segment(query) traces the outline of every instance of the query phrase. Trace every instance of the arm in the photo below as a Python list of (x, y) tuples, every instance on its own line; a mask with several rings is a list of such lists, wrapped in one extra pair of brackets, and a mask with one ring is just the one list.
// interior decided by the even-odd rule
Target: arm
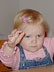
[[(18, 47), (15, 47), (14, 51), (13, 52), (11, 52), (11, 54), (8, 52), (5, 51), (6, 53), (4, 53), (4, 47), (7, 45), (7, 42), (6, 42), (2, 45), (2, 48), (0, 49), (0, 59), (2, 63), (5, 64), (6, 66), (8, 66), (8, 67), (14, 67), (16, 63), (16, 62), (19, 62), (19, 48)], [(7, 48), (8, 51), (8, 48)], [(17, 61), (18, 58), (18, 61)], [(6, 54), (6, 53), (8, 53)], [(10, 50), (9, 51), (10, 51)], [(7, 55), (8, 54), (8, 55)]]
[[(19, 53), (20, 55), (19, 50), (16, 46), (22, 39), (22, 38), (24, 35), (25, 34), (21, 32), (23, 31), (14, 31), (9, 35), (8, 40), (9, 41), (5, 43), (0, 50), (0, 60), (7, 66), (11, 67), (16, 66), (16, 65), (19, 61)], [(20, 36), (19, 34), (20, 32)]]
[(4, 50), (2, 51), (4, 51), (4, 55), (8, 56), (13, 52), (15, 48), (11, 48), (8, 44), (8, 43), (4, 46)]
[(8, 41), (4, 46), (4, 54), (8, 56), (9, 55), (14, 51), (17, 44), (19, 44), (22, 39), (24, 35), (25, 34), (21, 31), (13, 30), (11, 34), (9, 35), (8, 36)]
[(52, 38), (51, 39), (51, 46), (53, 54), (54, 54), (54, 37)]

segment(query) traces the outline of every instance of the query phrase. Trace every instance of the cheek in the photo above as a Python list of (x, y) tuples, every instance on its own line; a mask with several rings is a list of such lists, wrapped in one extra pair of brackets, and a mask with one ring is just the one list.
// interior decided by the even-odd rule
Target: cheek
[(23, 39), (20, 44), (22, 47), (26, 47), (28, 45), (28, 41), (24, 39)]
[(43, 45), (44, 39), (40, 40), (38, 40), (38, 45), (41, 46)]
[(23, 40), (20, 44), (23, 48), (24, 49), (28, 49), (28, 42), (24, 41), (23, 43)]

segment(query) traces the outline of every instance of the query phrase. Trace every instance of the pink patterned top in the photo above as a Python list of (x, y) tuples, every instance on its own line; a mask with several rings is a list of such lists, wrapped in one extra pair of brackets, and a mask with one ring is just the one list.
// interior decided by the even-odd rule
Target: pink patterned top
[[(11, 67), (12, 67), (13, 70), (18, 70), (20, 61), (20, 52), (18, 47), (16, 47), (12, 54), (8, 56), (6, 56), (4, 55), (3, 46), (0, 50), (0, 59), (6, 66)], [(31, 52), (24, 50), (24, 51), (26, 58), (26, 59), (31, 60), (35, 59), (38, 60), (41, 58), (44, 58), (46, 56), (44, 51), (42, 47), (41, 49), (35, 52)], [(52, 61), (53, 61), (54, 47), (54, 38), (50, 38), (46, 37), (44, 40), (44, 44), (43, 44), (47, 49), (50, 55)]]

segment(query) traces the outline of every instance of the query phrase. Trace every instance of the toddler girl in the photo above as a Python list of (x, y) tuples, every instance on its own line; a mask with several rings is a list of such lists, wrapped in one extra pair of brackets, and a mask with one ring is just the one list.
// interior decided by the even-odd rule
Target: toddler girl
[(14, 70), (32, 68), (36, 67), (45, 66), (52, 65), (53, 63), (54, 46), (54, 38), (51, 38), (45, 37), (46, 32), (48, 35), (49, 29), (48, 25), (44, 19), (43, 15), (39, 12), (35, 10), (30, 9), (26, 9), (24, 10), (23, 10), (18, 13), (17, 14), (14, 20), (14, 28), (10, 35), (8, 35), (8, 41), (4, 43), (1, 49), (0, 50), (0, 59), (2, 62), (4, 64), (9, 67), (10, 67)]

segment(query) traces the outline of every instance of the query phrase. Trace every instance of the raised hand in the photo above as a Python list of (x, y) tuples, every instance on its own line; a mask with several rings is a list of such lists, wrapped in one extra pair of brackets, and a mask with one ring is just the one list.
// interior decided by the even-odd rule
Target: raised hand
[(19, 31), (16, 29), (12, 31), (10, 35), (8, 35), (8, 45), (13, 48), (18, 44), (20, 43), (20, 42), (23, 38), (25, 34), (24, 32), (20, 31)]

